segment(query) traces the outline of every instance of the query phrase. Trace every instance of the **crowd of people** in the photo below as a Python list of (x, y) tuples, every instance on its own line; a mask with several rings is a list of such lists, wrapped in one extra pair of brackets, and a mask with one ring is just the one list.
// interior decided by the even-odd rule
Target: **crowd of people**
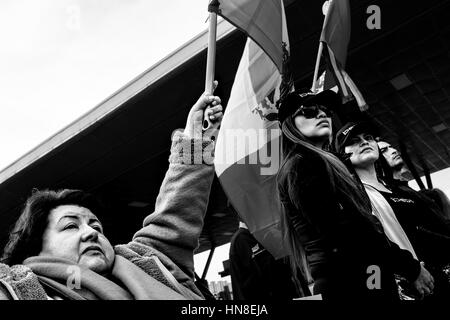
[[(388, 142), (381, 140), (381, 134), (370, 121), (347, 122), (333, 135), (332, 114), (342, 106), (339, 95), (329, 89), (318, 94), (310, 92), (291, 92), (281, 101), (278, 118), (282, 132), (283, 162), (277, 177), (279, 194), (283, 209), (282, 214), (283, 234), (289, 247), (293, 275), (298, 283), (313, 283), (312, 292), (297, 290), (297, 297), (313, 295), (325, 300), (357, 299), (386, 301), (399, 300), (442, 300), (450, 296), (449, 272), (450, 260), (449, 250), (450, 228), (446, 206), (449, 200), (442, 191), (435, 189), (418, 192), (410, 188), (407, 183), (411, 176), (400, 155)], [(234, 281), (233, 287), (242, 287), (241, 283)]]
[[(239, 230), (233, 238), (230, 255), (233, 292), (237, 300), (288, 300), (316, 295), (325, 300), (358, 299), (386, 301), (404, 299), (442, 299), (450, 295), (449, 272), (450, 223), (447, 198), (435, 190), (432, 195), (413, 191), (405, 182), (405, 168), (400, 155), (388, 142), (379, 139), (380, 133), (368, 122), (347, 123), (334, 135), (331, 114), (341, 106), (340, 96), (329, 89), (319, 93), (291, 91), (280, 103), (278, 119), (282, 133), (282, 163), (277, 176), (279, 196), (282, 206), (282, 231), (289, 248), (289, 261), (277, 261), (255, 240), (242, 221)], [(213, 145), (223, 115), (220, 97), (204, 94), (190, 110), (185, 129), (173, 135), (169, 167), (156, 200), (155, 211), (146, 218), (129, 243), (111, 246), (101, 222), (102, 207), (94, 196), (79, 190), (36, 190), (26, 202), (3, 251), (0, 267), (0, 299), (26, 300), (31, 299), (53, 300), (58, 299), (177, 299), (200, 300), (210, 297), (205, 287), (196, 285), (193, 257), (202, 228), (214, 172), (212, 161), (201, 161), (205, 149)], [(214, 125), (206, 130), (202, 130), (205, 108), (209, 106), (208, 116)]]

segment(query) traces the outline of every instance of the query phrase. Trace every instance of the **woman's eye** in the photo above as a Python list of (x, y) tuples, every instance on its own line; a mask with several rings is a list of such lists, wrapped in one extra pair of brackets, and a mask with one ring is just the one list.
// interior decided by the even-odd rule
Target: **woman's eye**
[(370, 141), (374, 141), (375, 140), (373, 136), (371, 135), (367, 135), (363, 138), (365, 138), (365, 140)]
[(78, 227), (76, 224), (70, 224), (66, 226), (65, 225), (64, 230), (70, 229), (74, 229)]
[(101, 233), (103, 233), (103, 231), (101, 227), (97, 225), (91, 226), (93, 229)]

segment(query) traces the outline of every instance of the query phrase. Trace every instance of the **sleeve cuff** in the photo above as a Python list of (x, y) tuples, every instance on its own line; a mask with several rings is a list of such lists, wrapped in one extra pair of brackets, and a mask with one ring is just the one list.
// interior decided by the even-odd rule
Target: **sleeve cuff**
[(189, 165), (196, 164), (202, 164), (213, 165), (214, 156), (214, 152), (215, 142), (209, 138), (204, 137), (203, 139), (192, 139), (188, 137), (180, 130), (177, 130), (172, 137), (171, 153), (169, 158), (169, 162), (173, 164), (185, 164)]

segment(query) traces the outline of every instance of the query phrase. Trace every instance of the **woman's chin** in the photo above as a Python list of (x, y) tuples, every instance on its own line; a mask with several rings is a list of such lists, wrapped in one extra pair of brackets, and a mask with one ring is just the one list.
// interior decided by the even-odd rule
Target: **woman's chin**
[(84, 257), (79, 261), (79, 265), (97, 273), (102, 274), (108, 273), (112, 267), (105, 261), (104, 257), (90, 256), (88, 257)]
[(321, 138), (327, 140), (331, 136), (332, 132), (330, 127), (324, 126), (317, 130), (317, 134), (316, 134), (318, 138)]
[(375, 163), (378, 158), (376, 155), (367, 155), (363, 157), (361, 157), (357, 160), (353, 159), (351, 159), (352, 164), (356, 167), (363, 168), (367, 168), (375, 164)]

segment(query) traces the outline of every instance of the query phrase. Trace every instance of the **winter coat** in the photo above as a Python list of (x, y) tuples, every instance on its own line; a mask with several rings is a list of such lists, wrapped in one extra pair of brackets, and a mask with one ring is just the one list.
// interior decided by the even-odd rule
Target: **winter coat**
[[(23, 264), (10, 267), (0, 263), (0, 299), (14, 299), (18, 300), (59, 298), (70, 299), (204, 299), (194, 282), (194, 272), (193, 253), (198, 245), (198, 241), (203, 225), (203, 220), (206, 210), (214, 171), (212, 166), (198, 161), (193, 164), (191, 160), (202, 159), (202, 154), (190, 154), (191, 149), (198, 153), (203, 152), (202, 148), (191, 148), (193, 143), (202, 144), (202, 141), (191, 140), (178, 132), (173, 138), (169, 168), (163, 181), (155, 205), (155, 211), (146, 217), (141, 228), (129, 243), (115, 246), (115, 260), (111, 277), (106, 278), (90, 270), (71, 265), (70, 261), (62, 259), (42, 257), (31, 257), (25, 260)], [(76, 270), (81, 281), (70, 279), (67, 270)], [(203, 148), (208, 147), (212, 142), (203, 140)]]

